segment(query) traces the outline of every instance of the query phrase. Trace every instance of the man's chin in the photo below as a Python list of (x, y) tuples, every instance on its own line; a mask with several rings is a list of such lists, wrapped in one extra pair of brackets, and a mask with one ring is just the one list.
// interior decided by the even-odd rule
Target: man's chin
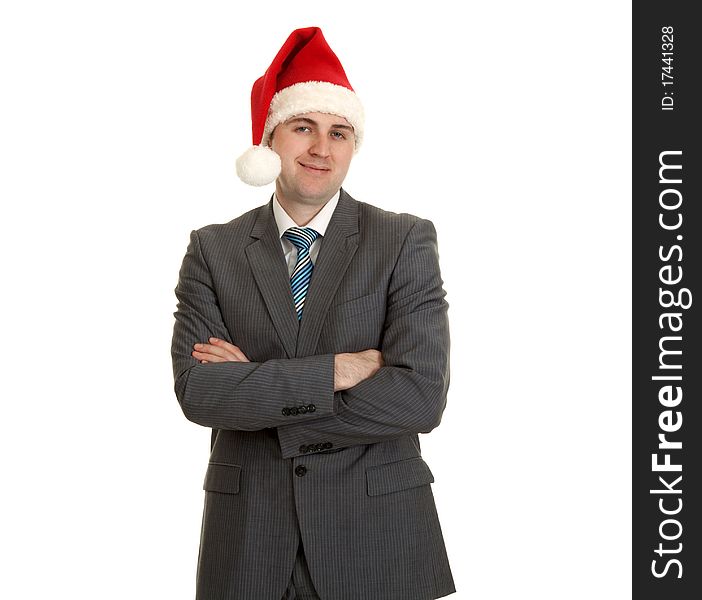
[(340, 186), (336, 187), (326, 187), (322, 189), (318, 188), (307, 188), (299, 190), (298, 197), (302, 203), (310, 205), (317, 205), (324, 204), (334, 196), (338, 190)]

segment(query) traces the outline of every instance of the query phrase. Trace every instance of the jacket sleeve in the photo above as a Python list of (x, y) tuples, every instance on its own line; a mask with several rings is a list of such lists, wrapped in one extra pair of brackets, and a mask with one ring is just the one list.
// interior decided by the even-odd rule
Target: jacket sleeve
[(445, 407), (449, 380), (449, 346), (448, 308), (440, 272), (435, 228), (430, 221), (419, 219), (407, 234), (389, 283), (386, 318), (381, 348), (384, 364), (374, 376), (345, 391), (335, 393), (338, 408), (335, 414), (313, 422), (287, 423), (277, 428), (283, 457), (287, 458), (313, 451), (322, 451), (355, 445), (375, 443), (416, 433), (427, 433), (439, 424)]
[(201, 363), (191, 355), (195, 342), (207, 343), (210, 336), (234, 343), (222, 317), (210, 270), (204, 258), (198, 232), (193, 230), (180, 272), (175, 294), (178, 300), (171, 349), (176, 396), (187, 419), (204, 426), (219, 429), (246, 430), (252, 431), (288, 423), (316, 420), (334, 414), (334, 354), (288, 359), (273, 359), (262, 362), (241, 362)]

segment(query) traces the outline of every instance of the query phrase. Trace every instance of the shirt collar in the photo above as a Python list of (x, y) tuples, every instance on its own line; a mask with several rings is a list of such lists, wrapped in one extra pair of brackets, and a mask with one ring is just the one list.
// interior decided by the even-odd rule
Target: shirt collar
[[(320, 236), (324, 235), (328, 226), (339, 199), (340, 195), (340, 189), (323, 207), (305, 227), (311, 228), (318, 232)], [(287, 214), (278, 201), (276, 194), (274, 192), (273, 197), (273, 211), (280, 238), (287, 229), (298, 226), (291, 217)]]

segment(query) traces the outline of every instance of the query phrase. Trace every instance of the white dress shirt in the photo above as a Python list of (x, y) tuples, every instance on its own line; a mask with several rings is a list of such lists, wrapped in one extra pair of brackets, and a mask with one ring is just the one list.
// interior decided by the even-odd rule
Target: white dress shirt
[[(274, 192), (273, 199), (273, 211), (280, 237), (280, 240), (288, 267), (289, 275), (292, 275), (297, 259), (297, 248), (288, 240), (282, 237), (286, 230), (292, 227), (299, 227), (289, 215), (285, 211), (277, 200), (277, 197)], [(321, 239), (325, 233), (340, 196), (340, 190), (334, 195), (305, 227), (311, 228), (318, 232), (320, 236), (311, 244), (309, 253), (311, 261), (314, 266), (320, 249), (322, 240)]]

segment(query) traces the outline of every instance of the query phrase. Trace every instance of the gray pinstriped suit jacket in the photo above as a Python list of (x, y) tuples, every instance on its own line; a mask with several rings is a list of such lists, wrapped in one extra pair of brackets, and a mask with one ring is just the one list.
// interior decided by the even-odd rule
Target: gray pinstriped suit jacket
[[(301, 537), (313, 582), (322, 600), (430, 600), (455, 591), (431, 488), (434, 477), (421, 455), (418, 433), (430, 431), (440, 423), (449, 382), (449, 330), (433, 223), (411, 215), (391, 213), (353, 199), (343, 190), (319, 250), (300, 325), (294, 310), (288, 274), (270, 202), (225, 224), (211, 225), (192, 232), (175, 291), (178, 300), (172, 345), (175, 393), (187, 419), (212, 429), (211, 451), (204, 482), (205, 497), (196, 583), (198, 600), (280, 600), (289, 581)], [(333, 354), (370, 348), (381, 350), (385, 364), (376, 375), (343, 392), (333, 393)], [(237, 344), (251, 361), (201, 364), (190, 355), (194, 342), (206, 342), (211, 335)]]

